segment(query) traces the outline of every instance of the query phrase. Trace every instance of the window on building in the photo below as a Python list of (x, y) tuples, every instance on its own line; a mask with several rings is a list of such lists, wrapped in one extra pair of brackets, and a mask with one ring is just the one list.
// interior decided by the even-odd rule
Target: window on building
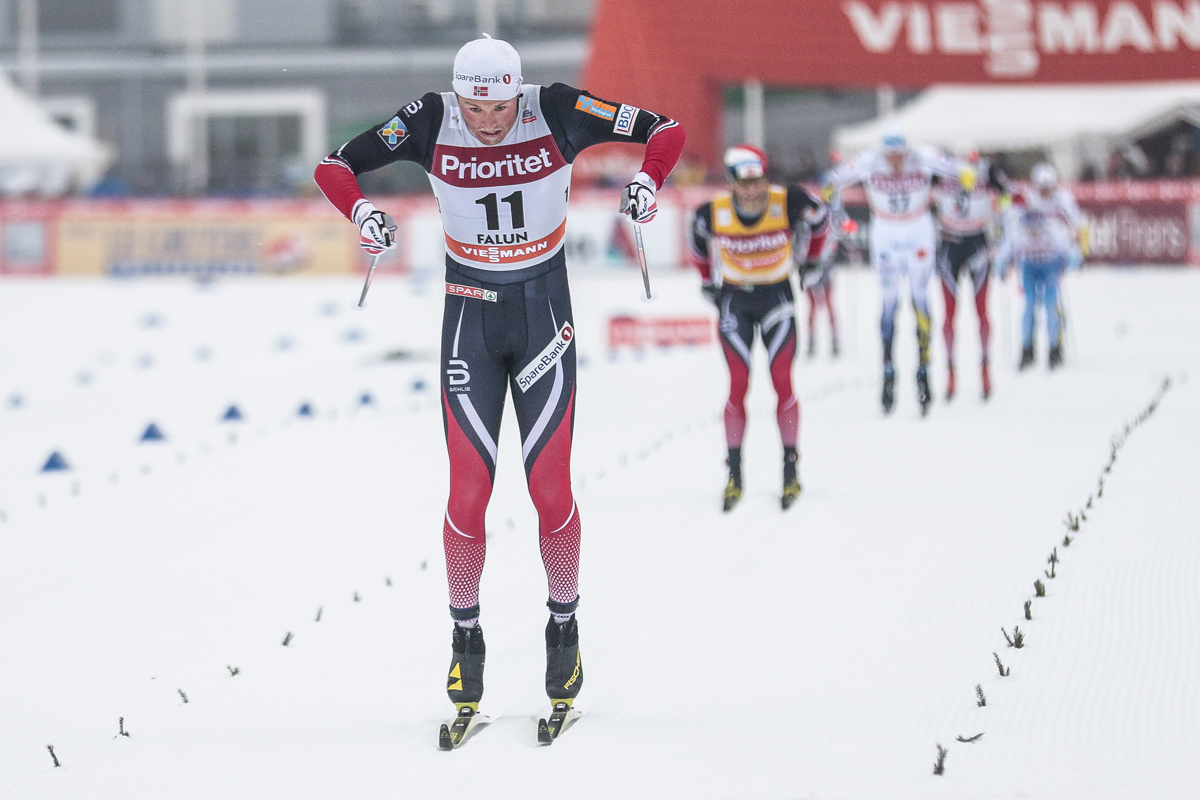
[(216, 192), (276, 191), (290, 188), (295, 179), (291, 172), (303, 158), (301, 135), (301, 120), (299, 116), (240, 116), (216, 117), (208, 120), (207, 129), (209, 164), (209, 189)]
[(118, 32), (120, 26), (119, 9), (119, 0), (53, 0), (53, 2), (40, 2), (38, 8), (38, 31), (43, 34), (72, 34), (76, 33), (93, 34)]

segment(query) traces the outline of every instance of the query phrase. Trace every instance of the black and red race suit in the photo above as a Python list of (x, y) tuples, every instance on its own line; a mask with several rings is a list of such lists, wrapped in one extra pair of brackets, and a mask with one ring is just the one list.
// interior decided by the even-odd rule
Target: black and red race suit
[(516, 99), (516, 122), (498, 145), (484, 145), (467, 129), (455, 93), (430, 93), (404, 107), (388, 121), (364, 132), (327, 157), (316, 170), (316, 181), (330, 201), (349, 218), (363, 197), (355, 176), (400, 160), (416, 162), (427, 171), (439, 204), (446, 240), (446, 287), (441, 355), (442, 408), (450, 463), (450, 492), (443, 529), (452, 617), (463, 621), (479, 616), (479, 587), (485, 553), (484, 517), (493, 486), (501, 419), (506, 396), (511, 388), (530, 495), (538, 511), (541, 551), (547, 574), (551, 611), (570, 614), (577, 604), (581, 520), (571, 491), (570, 461), (575, 395), (576, 360), (573, 321), (563, 248), (571, 167), (578, 153), (603, 141), (647, 144), (642, 170), (660, 187), (676, 163), (685, 139), (681, 126), (669, 118), (628, 105), (610, 103), (564, 84), (524, 86)]

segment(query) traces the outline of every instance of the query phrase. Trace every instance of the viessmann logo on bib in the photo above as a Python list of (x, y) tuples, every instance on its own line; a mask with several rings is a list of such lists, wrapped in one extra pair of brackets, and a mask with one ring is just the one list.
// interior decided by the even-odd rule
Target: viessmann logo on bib
[(440, 144), (435, 149), (432, 170), (433, 177), (455, 187), (478, 187), (501, 186), (528, 183), (541, 179), (563, 167), (566, 163), (551, 136), (547, 135), (530, 141), (498, 146), (482, 147), (462, 147)]
[(525, 393), (559, 361), (570, 345), (573, 339), (573, 329), (569, 322), (564, 322), (557, 335), (529, 365), (523, 373), (517, 377), (519, 388)]

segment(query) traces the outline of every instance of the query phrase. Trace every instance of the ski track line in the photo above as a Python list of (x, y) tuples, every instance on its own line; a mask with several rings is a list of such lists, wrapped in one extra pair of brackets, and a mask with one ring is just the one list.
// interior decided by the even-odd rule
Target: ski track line
[[(1197, 663), (1195, 624), (1174, 636), (1165, 651), (1163, 638), (1133, 621), (1160, 620), (1178, 616), (1178, 609), (1197, 608), (1196, 596), (1147, 597), (1133, 588), (1164, 583), (1157, 577), (1183, 567), (1161, 556), (1161, 536), (1156, 549), (1147, 552), (1137, 548), (1118, 564), (1110, 559), (1102, 570), (1083, 577), (1076, 565), (1086, 571), (1097, 556), (1093, 548), (1085, 546), (1098, 538), (1111, 543), (1113, 534), (1121, 535), (1127, 545), (1145, 517), (1132, 509), (1125, 486), (1162, 498), (1172, 485), (1195, 493), (1195, 485), (1176, 472), (1147, 481), (1137, 474), (1117, 477), (1118, 470), (1129, 465), (1117, 459), (1133, 436), (1157, 411), (1174, 382), (1167, 376), (1148, 405), (1111, 440), (1110, 462), (1099, 471), (1098, 485), (1103, 485), (1103, 496), (1095, 490), (1073, 515), (1085, 518), (1074, 532), (1064, 523), (1064, 535), (1073, 537), (1069, 546), (1060, 540), (1051, 550), (1059, 555), (1055, 578), (1048, 577), (1049, 559), (1037, 579), (1046, 586), (1046, 597), (1030, 596), (1033, 621), (1026, 621), (1022, 612), (1012, 615), (1025, 632), (1025, 648), (1019, 649), (1002, 644), (995, 650), (1012, 674), (999, 680), (995, 671), (981, 684), (1000, 687), (988, 695), (988, 712), (969, 730), (960, 731), (948, 743), (951, 754), (964, 751), (960, 740), (990, 728), (1000, 730), (991, 739), (1018, 731), (1027, 752), (1054, 750), (1053, 729), (1039, 723), (1047, 719), (1088, 718), (1088, 731), (1123, 731), (1119, 742), (1106, 742), (1101, 734), (1091, 742), (1101, 751), (1100, 758), (1144, 758), (1171, 763), (1164, 753), (1188, 757), (1197, 732), (1195, 711), (1200, 710), (1200, 698), (1193, 696), (1190, 704), (1164, 694), (1163, 683), (1175, 686), (1188, 683), (1188, 665)], [(1129, 688), (1129, 694), (1121, 698), (1096, 697), (1075, 680), (1055, 680), (1050, 689), (1035, 685), (1029, 693), (1023, 674), (1040, 660), (1105, 649), (1093, 640), (1119, 636), (1123, 647), (1146, 655), (1146, 663), (1173, 666), (1174, 680), (1146, 682), (1141, 668), (1131, 659), (1116, 660), (1115, 666), (1093, 665), (1097, 669), (1117, 670), (1117, 684)], [(1174, 727), (1190, 729), (1190, 741), (1175, 743), (1156, 729), (1130, 730), (1127, 719), (1144, 720), (1137, 710), (1149, 706), (1173, 710)], [(1056, 622), (1063, 606), (1085, 604), (1087, 609), (1076, 614), (1091, 619), (1133, 622), (1105, 627), (1064, 627)], [(1053, 625), (1057, 640), (1044, 642), (1045, 625)], [(980, 762), (979, 750), (971, 750), (972, 761)], [(1173, 579), (1166, 585), (1183, 586), (1187, 582)], [(1024, 695), (1024, 700), (1013, 705), (1014, 695)], [(1200, 505), (1194, 502), (1191, 507), (1193, 518)], [(1135, 508), (1146, 508), (1146, 497)], [(1108, 499), (1116, 493), (1122, 500)]]

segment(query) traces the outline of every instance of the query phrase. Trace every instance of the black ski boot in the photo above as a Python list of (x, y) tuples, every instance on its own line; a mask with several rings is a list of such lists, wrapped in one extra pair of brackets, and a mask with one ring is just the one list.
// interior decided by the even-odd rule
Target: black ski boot
[(1061, 348), (1057, 345), (1050, 348), (1048, 356), (1048, 367), (1052, 370), (1056, 369), (1062, 365), (1062, 355)]
[(796, 447), (784, 447), (783, 480), (783, 490), (781, 502), (782, 510), (787, 510), (798, 498), (801, 493), (802, 489), (798, 476), (798, 456)]
[(478, 623), (468, 628), (455, 623), (452, 644), (452, 660), (447, 681), (447, 691), (451, 701), (460, 709), (464, 706), (469, 706), (476, 711), (483, 692), (483, 677), (486, 649), (481, 627)]
[(922, 364), (917, 371), (916, 379), (918, 399), (922, 416), (926, 415), (932, 400), (932, 396), (929, 384), (927, 366)]
[(583, 672), (578, 643), (579, 639), (576, 616), (573, 614), (565, 621), (559, 624), (551, 614), (545, 633), (547, 654), (547, 661), (545, 687), (552, 705), (564, 700), (569, 705), (578, 694), (583, 684)]
[(1021, 358), (1019, 364), (1019, 369), (1023, 370), (1033, 365), (1034, 363), (1034, 349), (1032, 344), (1023, 347)]
[(882, 406), (885, 414), (889, 414), (894, 409), (894, 391), (895, 373), (892, 364), (887, 364), (884, 369), (884, 373), (882, 397)]
[(743, 493), (742, 482), (740, 449), (730, 449), (728, 457), (729, 475), (728, 481), (724, 491), (723, 511), (728, 512), (740, 501)]

